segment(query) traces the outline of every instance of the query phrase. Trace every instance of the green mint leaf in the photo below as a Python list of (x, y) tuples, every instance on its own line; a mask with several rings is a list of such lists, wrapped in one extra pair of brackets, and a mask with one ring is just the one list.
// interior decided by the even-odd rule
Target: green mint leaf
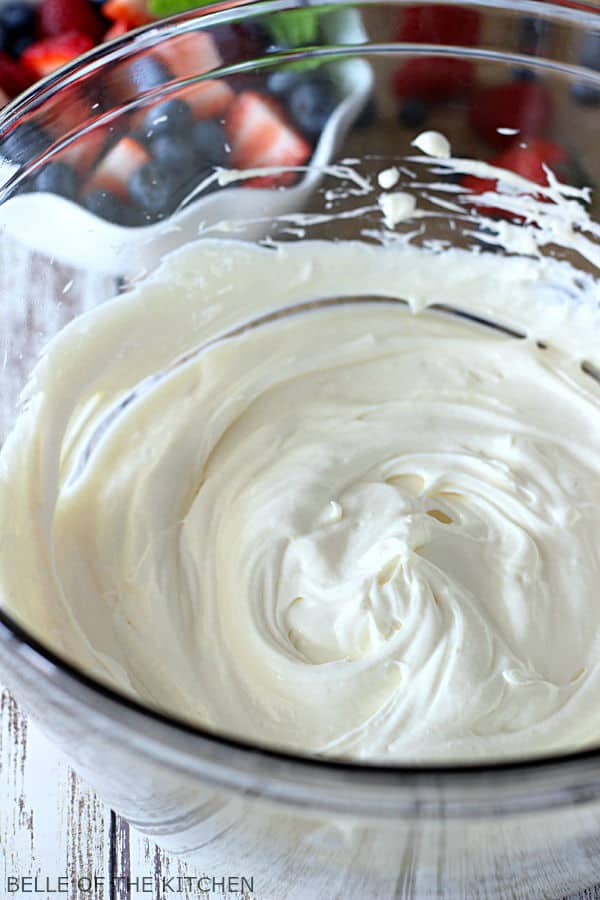
[(263, 21), (276, 45), (291, 48), (303, 46), (309, 46), (317, 42), (319, 35), (319, 12), (305, 8), (303, 9), (284, 11), (273, 14)]

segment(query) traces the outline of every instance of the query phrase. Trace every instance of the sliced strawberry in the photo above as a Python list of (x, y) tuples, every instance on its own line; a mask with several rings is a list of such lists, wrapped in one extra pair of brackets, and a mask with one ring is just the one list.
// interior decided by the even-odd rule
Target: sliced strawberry
[[(491, 165), (513, 172), (536, 184), (548, 186), (548, 176), (545, 165), (561, 180), (561, 171), (569, 164), (570, 158), (568, 152), (558, 144), (544, 139), (532, 139), (524, 146), (519, 141), (490, 161)], [(515, 221), (522, 221), (522, 217), (499, 208), (487, 206), (478, 200), (478, 196), (488, 192), (498, 192), (498, 181), (492, 178), (484, 179), (471, 175), (465, 175), (460, 182), (474, 196), (468, 198), (481, 212), (494, 217), (509, 218)], [(539, 201), (544, 202), (548, 199), (542, 194), (532, 192), (521, 196), (533, 196)]]
[(406, 43), (432, 43), (446, 45), (473, 46), (477, 44), (479, 38), (481, 22), (481, 16), (476, 10), (461, 9), (460, 7), (440, 4), (432, 6), (426, 5), (418, 5), (408, 6), (403, 9), (396, 35), (397, 40)]
[(49, 37), (59, 36), (68, 31), (75, 31), (87, 35), (96, 43), (100, 40), (104, 30), (104, 24), (89, 0), (42, 0), (37, 15), (37, 24), (41, 35)]
[(541, 136), (550, 124), (552, 113), (552, 101), (549, 93), (543, 85), (534, 81), (517, 81), (483, 88), (475, 95), (470, 111), (470, 122), (475, 131), (492, 145), (500, 149), (512, 144), (516, 138), (514, 133), (504, 134), (498, 132), (498, 128), (507, 129), (518, 132), (520, 138)]
[(107, 0), (102, 5), (101, 9), (104, 16), (111, 21), (126, 23), (129, 29), (136, 28), (149, 23), (153, 20), (148, 10), (147, 0)]
[(120, 37), (127, 33), (131, 29), (125, 20), (117, 20), (108, 28), (103, 37), (104, 42)]
[[(65, 86), (59, 95), (49, 97), (45, 107), (45, 128), (53, 136), (58, 139), (65, 137), (71, 132), (78, 132), (90, 125), (96, 120), (99, 114), (97, 102), (89, 97), (79, 84)], [(108, 128), (103, 128), (101, 134), (97, 128), (82, 135), (61, 152), (60, 160), (71, 164), (81, 174), (85, 174), (97, 159), (109, 134)]]
[(85, 193), (92, 191), (100, 190), (113, 193), (123, 198), (127, 197), (128, 183), (133, 173), (144, 164), (150, 160), (149, 154), (139, 142), (130, 137), (124, 137), (119, 140), (100, 162), (85, 185)]
[(186, 101), (191, 108), (196, 119), (217, 118), (223, 117), (235, 98), (233, 90), (223, 81), (210, 79), (190, 86), (182, 90), (179, 95), (181, 99)]
[(569, 163), (569, 155), (565, 148), (549, 140), (539, 138), (529, 140), (524, 147), (519, 141), (500, 154), (492, 161), (493, 165), (512, 171), (537, 184), (544, 186), (549, 184), (545, 165), (558, 176), (562, 167)]
[(87, 35), (74, 31), (70, 31), (62, 35), (43, 39), (32, 44), (24, 51), (21, 58), (23, 62), (39, 78), (44, 77), (74, 59), (94, 46), (94, 41)]
[(222, 63), (222, 59), (215, 42), (211, 35), (206, 32), (200, 31), (177, 36), (158, 45), (156, 49), (156, 54), (176, 78), (184, 78), (206, 73), (218, 68)]
[[(242, 169), (275, 166), (298, 166), (304, 164), (310, 157), (312, 150), (311, 145), (286, 119), (283, 107), (271, 99), (253, 91), (246, 91), (237, 96), (228, 111), (225, 122), (226, 131), (231, 147), (231, 160), (233, 165)], [(252, 186), (280, 185), (289, 183), (295, 178), (295, 173), (282, 173), (274, 176), (267, 176), (253, 179), (245, 184)]]
[(442, 102), (469, 92), (473, 86), (475, 74), (474, 64), (469, 61), (445, 57), (415, 57), (405, 62), (394, 74), (393, 83), (394, 92), (400, 99), (415, 98), (430, 103)]
[(106, 127), (93, 129), (85, 134), (77, 137), (60, 155), (60, 160), (70, 164), (80, 176), (84, 177), (91, 169), (99, 158), (110, 134), (110, 129)]
[(23, 91), (35, 81), (35, 74), (30, 71), (21, 61), (14, 59), (5, 52), (0, 50), (0, 87), (8, 97), (14, 97)]

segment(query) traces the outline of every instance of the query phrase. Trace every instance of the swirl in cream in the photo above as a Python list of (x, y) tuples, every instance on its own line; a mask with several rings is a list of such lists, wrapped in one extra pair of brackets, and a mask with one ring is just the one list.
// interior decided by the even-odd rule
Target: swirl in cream
[[(445, 283), (444, 302), (477, 311), (496, 303), (504, 318), (523, 326), (527, 311), (552, 302), (561, 267), (452, 251), (437, 256), (420, 250), (308, 243), (275, 251), (207, 241), (177, 252), (138, 289), (77, 320), (55, 339), (30, 382), (28, 405), (2, 453), (2, 533), (0, 576), (10, 608), (82, 666), (155, 705), (222, 731), (287, 748), (372, 759), (473, 759), (517, 755), (582, 744), (600, 736), (597, 585), (600, 557), (600, 388), (579, 366), (574, 332), (593, 336), (581, 306), (572, 318), (567, 349), (523, 339), (441, 311), (413, 312), (393, 301), (332, 304), (230, 332), (251, 314), (351, 290), (407, 298), (415, 308), (439, 300), (435, 285)], [(557, 338), (565, 321), (551, 315)], [(477, 292), (487, 278), (485, 304)]]

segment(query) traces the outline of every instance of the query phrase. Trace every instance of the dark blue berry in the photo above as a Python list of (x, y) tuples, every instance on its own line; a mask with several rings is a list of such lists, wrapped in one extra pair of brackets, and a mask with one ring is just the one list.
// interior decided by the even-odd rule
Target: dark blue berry
[(189, 105), (180, 99), (174, 98), (165, 101), (153, 107), (147, 114), (145, 118), (145, 131), (148, 139), (163, 134), (182, 133), (188, 131), (193, 123), (193, 115)]
[(221, 166), (225, 164), (229, 150), (225, 130), (219, 122), (213, 119), (206, 119), (195, 123), (191, 133), (191, 142), (195, 153), (212, 166)]
[(571, 92), (572, 96), (578, 104), (592, 108), (597, 107), (600, 103), (600, 88), (586, 82), (577, 82), (572, 85)]
[(424, 125), (428, 120), (430, 109), (427, 103), (415, 97), (406, 99), (401, 106), (398, 115), (398, 119), (400, 124), (406, 127), (413, 128), (418, 128)]
[(88, 194), (84, 197), (83, 202), (84, 206), (92, 213), (97, 216), (116, 224), (124, 225), (129, 223), (129, 211), (126, 205), (112, 192), (99, 190)]
[(290, 114), (298, 128), (308, 137), (314, 139), (318, 138), (335, 108), (336, 102), (333, 88), (330, 81), (318, 76), (302, 79), (289, 93), (287, 97), (287, 103)]
[(34, 36), (31, 34), (23, 34), (21, 35), (17, 35), (9, 41), (7, 49), (14, 57), (19, 58), (35, 40)]
[(267, 81), (267, 88), (269, 93), (278, 97), (285, 97), (298, 83), (302, 73), (288, 67), (278, 69), (268, 76)]
[(35, 26), (35, 7), (28, 3), (14, 2), (10, 2), (0, 7), (0, 23), (5, 29), (8, 35), (11, 37), (24, 34), (32, 33)]
[(66, 163), (62, 162), (55, 162), (44, 166), (35, 178), (35, 190), (53, 193), (63, 196), (69, 199), (74, 199), (78, 188), (78, 178), (73, 168)]
[(518, 36), (518, 47), (520, 51), (533, 55), (537, 55), (541, 53), (549, 33), (550, 24), (539, 17), (530, 16), (521, 18)]
[(582, 47), (580, 54), (580, 63), (588, 68), (596, 71), (600, 70), (600, 31), (589, 31), (584, 37)]
[(524, 81), (531, 82), (537, 80), (537, 75), (534, 70), (528, 67), (524, 66), (512, 68), (512, 73), (515, 80), (520, 81)]
[(171, 134), (165, 133), (152, 138), (150, 145), (150, 150), (154, 159), (163, 166), (170, 168), (184, 175), (193, 169), (196, 156), (194, 149), (188, 136), (175, 133)]
[(178, 175), (154, 162), (150, 162), (137, 169), (132, 176), (129, 183), (129, 195), (131, 200), (149, 221), (162, 218), (174, 209), (181, 186), (178, 182)]
[(39, 126), (33, 122), (23, 122), (3, 137), (0, 143), (0, 154), (15, 163), (23, 164), (35, 158), (48, 148), (51, 142), (49, 135)]
[(357, 129), (365, 129), (373, 125), (376, 120), (378, 112), (377, 103), (375, 98), (372, 94), (366, 101), (354, 123), (354, 127)]
[(12, 52), (10, 46), (9, 37), (6, 29), (0, 22), (0, 50)]
[(169, 70), (160, 60), (153, 56), (149, 55), (145, 55), (133, 60), (129, 65), (129, 76), (133, 86), (137, 92), (147, 91), (159, 86), (171, 80), (172, 76)]

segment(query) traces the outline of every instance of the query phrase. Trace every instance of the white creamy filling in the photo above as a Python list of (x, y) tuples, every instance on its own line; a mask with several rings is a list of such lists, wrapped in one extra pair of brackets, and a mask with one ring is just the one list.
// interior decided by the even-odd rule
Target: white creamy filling
[[(308, 241), (268, 250), (234, 242), (202, 241), (174, 253), (137, 289), (77, 319), (51, 342), (28, 387), (27, 404), (0, 456), (0, 582), (7, 605), (26, 625), (87, 670), (170, 712), (252, 741), (366, 759), (474, 759), (513, 756), (581, 745), (600, 738), (600, 675), (598, 667), (600, 528), (600, 385), (579, 367), (598, 347), (597, 290), (589, 283), (578, 297), (567, 265), (450, 250), (438, 255), (410, 247)], [(223, 340), (214, 340), (250, 318), (317, 298), (375, 295), (381, 302), (333, 305), (275, 319)], [(441, 311), (417, 311), (434, 302), (476, 312), (528, 333), (523, 340)], [(382, 301), (384, 297), (405, 299), (413, 307)]]

